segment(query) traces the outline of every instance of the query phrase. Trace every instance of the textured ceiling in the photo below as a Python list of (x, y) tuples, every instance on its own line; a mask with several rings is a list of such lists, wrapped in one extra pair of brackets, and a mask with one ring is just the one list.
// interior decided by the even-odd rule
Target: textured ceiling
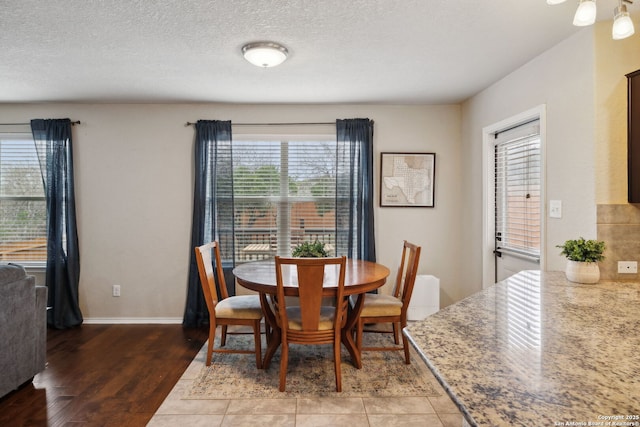
[[(576, 6), (574, 1), (551, 7), (543, 0), (291, 0), (1, 0), (0, 11), (0, 102), (219, 102), (242, 103), (455, 103), (465, 100), (578, 30), (570, 24)], [(273, 40), (289, 48), (290, 58), (278, 68), (260, 69), (242, 59), (241, 45), (255, 40)], [(599, 1), (599, 19), (610, 19), (616, 1)]]

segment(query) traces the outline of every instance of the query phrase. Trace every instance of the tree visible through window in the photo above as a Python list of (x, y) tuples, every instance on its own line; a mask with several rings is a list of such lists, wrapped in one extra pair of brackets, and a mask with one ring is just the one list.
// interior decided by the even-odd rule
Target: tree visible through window
[(290, 256), (292, 248), (301, 242), (318, 240), (326, 244), (330, 253), (334, 249), (335, 239), (336, 140), (327, 139), (295, 140), (288, 138), (279, 138), (279, 140), (257, 141), (234, 139), (233, 143), (233, 190), (229, 189), (229, 201), (233, 200), (236, 250), (236, 260), (240, 262), (271, 257), (275, 255)]
[(0, 134), (0, 261), (8, 261), (24, 263), (37, 263), (46, 261), (46, 204), (41, 173), (33, 139), (30, 133), (20, 133), (18, 134)]

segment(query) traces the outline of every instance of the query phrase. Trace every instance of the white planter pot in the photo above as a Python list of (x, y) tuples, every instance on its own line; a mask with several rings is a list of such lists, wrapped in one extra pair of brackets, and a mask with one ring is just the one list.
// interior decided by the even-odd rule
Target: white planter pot
[(572, 282), (587, 284), (593, 284), (598, 282), (600, 277), (600, 271), (597, 262), (586, 262), (568, 261), (567, 264), (565, 273), (568, 280)]

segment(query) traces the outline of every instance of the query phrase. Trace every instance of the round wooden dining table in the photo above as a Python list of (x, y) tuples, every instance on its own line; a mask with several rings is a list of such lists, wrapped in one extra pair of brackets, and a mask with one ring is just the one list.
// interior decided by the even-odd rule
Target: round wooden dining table
[[(354, 366), (360, 369), (362, 365), (360, 353), (356, 347), (352, 331), (360, 314), (366, 293), (383, 286), (390, 272), (388, 268), (378, 263), (362, 260), (348, 259), (346, 263), (344, 293), (349, 296), (353, 295), (357, 297), (355, 306), (348, 312), (346, 324), (341, 333), (343, 343), (351, 356)], [(267, 336), (267, 349), (265, 354), (263, 366), (268, 366), (271, 359), (280, 344), (280, 336), (275, 317), (267, 296), (277, 294), (275, 264), (272, 260), (243, 263), (234, 268), (233, 272), (239, 285), (259, 293), (264, 315), (271, 331)], [(286, 265), (281, 267), (285, 284), (284, 288), (285, 296), (298, 296), (297, 274), (294, 266)], [(323, 296), (335, 296), (337, 287), (337, 276), (338, 266), (327, 266), (325, 272), (325, 285), (323, 289)]]

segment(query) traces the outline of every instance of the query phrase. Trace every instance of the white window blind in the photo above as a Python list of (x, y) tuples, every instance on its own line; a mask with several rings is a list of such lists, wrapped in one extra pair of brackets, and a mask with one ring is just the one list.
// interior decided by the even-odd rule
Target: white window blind
[(330, 253), (334, 250), (335, 236), (336, 141), (334, 135), (323, 138), (309, 139), (282, 137), (276, 140), (243, 140), (239, 138), (233, 140), (233, 195), (234, 229), (237, 262), (268, 258), (276, 255), (291, 256), (292, 248), (304, 241), (322, 241)]
[(541, 143), (539, 131), (539, 119), (511, 129), (497, 133), (495, 143), (495, 190), (496, 246), (498, 251), (505, 250), (536, 258), (540, 257), (541, 225)]
[(30, 133), (0, 134), (0, 261), (24, 262), (29, 263), (46, 261), (46, 205), (41, 173), (33, 139)]

